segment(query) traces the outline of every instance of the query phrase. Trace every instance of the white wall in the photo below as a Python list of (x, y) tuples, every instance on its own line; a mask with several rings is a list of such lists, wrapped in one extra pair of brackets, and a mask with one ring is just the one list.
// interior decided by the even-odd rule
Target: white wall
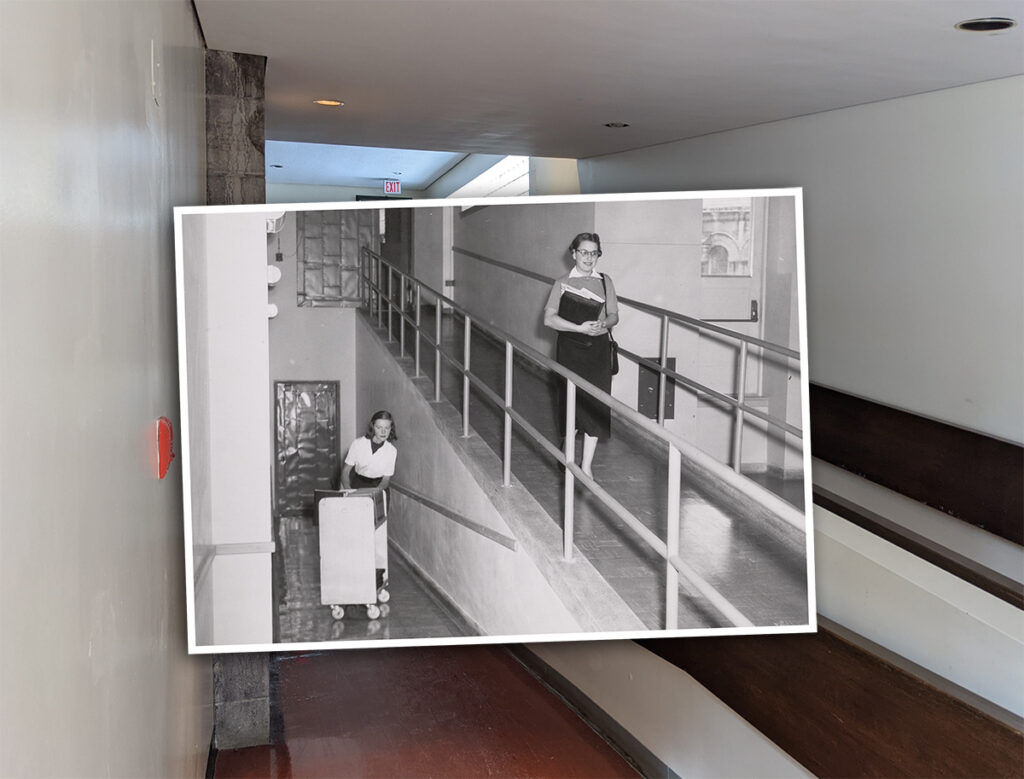
[[(1017, 77), (782, 121), (580, 162), (581, 186), (585, 192), (683, 190), (789, 186), (804, 186), (809, 366), (812, 381), (981, 432), (1020, 442), (1024, 439), (1024, 305), (1024, 241), (1019, 214), (1024, 213), (1024, 78)], [(964, 582), (947, 577), (877, 540), (858, 546), (859, 535), (835, 522), (815, 532), (821, 613), (949, 679), (1019, 712), (1024, 703), (1005, 689), (1006, 669), (1019, 665), (1022, 643), (1018, 620), (1011, 631), (974, 609), (981, 602), (994, 613), (1004, 611)], [(989, 640), (990, 630), (1000, 638), (999, 662), (981, 667), (968, 651)]]
[(1020, 226), (1024, 200), (1024, 77), (1016, 77), (771, 123), (579, 162), (583, 192), (614, 192), (796, 186), (804, 187), (810, 379), (823, 385), (1018, 443), (1024, 442), (1024, 236)]
[[(266, 215), (258, 213), (208, 213), (182, 216), (182, 240), (188, 250), (182, 256), (184, 344), (187, 352), (187, 407), (183, 399), (182, 424), (186, 427), (188, 450), (181, 463), (189, 472), (188, 520), (192, 533), (193, 564), (195, 569), (195, 643), (225, 645), (272, 642), (272, 610), (269, 544), (273, 542), (271, 519), (271, 421), (267, 267)], [(225, 553), (233, 544), (265, 544), (263, 553), (221, 555), (207, 562), (217, 549)]]
[[(7, 776), (203, 776), (213, 723), (211, 661), (186, 655), (180, 458), (162, 482), (154, 475), (152, 434), (156, 418), (166, 414), (178, 428), (172, 206), (201, 203), (205, 197), (204, 65), (201, 38), (188, 1), (154, 3), (0, 2), (0, 366), (0, 611), (3, 623), (0, 641), (0, 774)], [(149, 95), (150, 40), (160, 61), (159, 107)]]
[(530, 193), (536, 195), (552, 193), (563, 194), (579, 194), (580, 188), (577, 160), (568, 158), (553, 158), (531, 157), (529, 161)]

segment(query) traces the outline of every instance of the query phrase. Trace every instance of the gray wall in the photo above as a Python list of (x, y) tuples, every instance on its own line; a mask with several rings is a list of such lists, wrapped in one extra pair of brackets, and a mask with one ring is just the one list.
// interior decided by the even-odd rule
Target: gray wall
[(580, 162), (581, 188), (585, 193), (796, 186), (804, 187), (810, 379), (817, 383), (1011, 441), (1024, 442), (1024, 261), (1024, 233), (1021, 229), (1024, 196), (1024, 77), (1016, 77), (766, 124)]
[[(0, 608), (4, 625), (0, 642), (0, 774), (7, 776), (202, 776), (213, 723), (211, 660), (187, 656), (180, 457), (162, 482), (155, 477), (153, 431), (159, 415), (173, 420), (179, 453), (172, 206), (202, 204), (205, 194), (204, 62), (201, 38), (188, 2), (2, 2), (0, 6), (0, 207), (0, 397)], [(149, 91), (150, 40), (160, 63), (157, 106)]]
[[(460, 248), (554, 278), (566, 272), (572, 265), (568, 252), (569, 243), (576, 233), (594, 230), (594, 203), (487, 206), (465, 211), (456, 210), (454, 217), (454, 244)], [(453, 298), (486, 322), (492, 322), (546, 354), (553, 352), (554, 337), (543, 325), (543, 308), (551, 286), (456, 253), (454, 268), (457, 283)]]

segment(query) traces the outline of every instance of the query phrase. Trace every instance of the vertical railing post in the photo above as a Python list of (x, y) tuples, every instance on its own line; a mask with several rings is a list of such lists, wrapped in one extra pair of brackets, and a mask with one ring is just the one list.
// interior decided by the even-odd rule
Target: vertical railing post
[(399, 298), (399, 307), (400, 347), (400, 356), (404, 358), (405, 356), (406, 310), (406, 290), (407, 278), (404, 273), (399, 272), (399, 281), (400, 287)]
[(435, 351), (434, 402), (441, 402), (441, 344), (442, 322), (442, 301), (440, 295), (436, 296), (435, 319)]
[(390, 265), (388, 265), (387, 284), (388, 312), (388, 323), (387, 330), (389, 343), (393, 342), (393, 312), (394, 308), (393, 287), (393, 271)]
[(563, 536), (563, 559), (570, 562), (573, 557), (574, 513), (574, 489), (575, 477), (570, 467), (575, 458), (575, 427), (576, 387), (570, 379), (566, 379), (566, 421), (564, 451), (566, 461), (565, 474), (564, 513)]
[(512, 418), (509, 410), (512, 406), (513, 376), (513, 348), (511, 342), (506, 340), (505, 345), (505, 376), (504, 399), (505, 408), (504, 419), (503, 464), (503, 486), (508, 487), (511, 483), (511, 459), (512, 437)]
[(658, 392), (658, 401), (657, 420), (659, 425), (664, 425), (665, 421), (665, 411), (667, 386), (666, 377), (664, 370), (667, 365), (667, 351), (669, 324), (669, 319), (667, 315), (662, 315), (661, 320), (661, 326), (659, 350), (659, 364), (663, 370), (659, 371)]
[(737, 405), (735, 411), (735, 423), (733, 434), (733, 469), (737, 474), (741, 469), (744, 418), (743, 406), (745, 401), (745, 381), (747, 357), (747, 341), (741, 341), (739, 355), (737, 399)]
[(382, 327), (383, 315), (383, 303), (382, 299), (383, 293), (383, 286), (381, 262), (381, 258), (377, 257), (375, 260), (376, 274), (375, 284), (376, 292), (378, 329)]
[(680, 502), (681, 452), (673, 445), (669, 443), (668, 481), (667, 490), (667, 533), (666, 544), (667, 548), (666, 571), (666, 629), (670, 630), (678, 628), (678, 601), (679, 581), (678, 572), (670, 559), (679, 554), (680, 529)]
[(415, 352), (415, 377), (419, 378), (421, 375), (421, 337), (420, 339), (421, 317), (422, 287), (418, 280), (415, 289), (415, 344), (414, 348)]
[(469, 437), (469, 418), (470, 384), (469, 374), (470, 368), (470, 346), (472, 323), (470, 316), (465, 313), (464, 321), (463, 377), (462, 400), (463, 432), (463, 437)]

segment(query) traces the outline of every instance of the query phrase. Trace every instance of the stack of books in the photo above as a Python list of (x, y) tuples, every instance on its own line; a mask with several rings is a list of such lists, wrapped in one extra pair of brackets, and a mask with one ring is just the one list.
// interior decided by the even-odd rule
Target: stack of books
[(585, 289), (581, 289), (562, 284), (562, 292), (559, 303), (558, 316), (575, 324), (598, 320), (604, 301), (601, 297)]

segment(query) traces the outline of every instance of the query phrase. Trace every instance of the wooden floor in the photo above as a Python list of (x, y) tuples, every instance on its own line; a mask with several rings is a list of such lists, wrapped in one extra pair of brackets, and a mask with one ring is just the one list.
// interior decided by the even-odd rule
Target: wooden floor
[(500, 646), (340, 650), (315, 654), (274, 656), (275, 744), (218, 752), (213, 775), (219, 779), (236, 777), (637, 777), (632, 767), (568, 707), (545, 688)]

